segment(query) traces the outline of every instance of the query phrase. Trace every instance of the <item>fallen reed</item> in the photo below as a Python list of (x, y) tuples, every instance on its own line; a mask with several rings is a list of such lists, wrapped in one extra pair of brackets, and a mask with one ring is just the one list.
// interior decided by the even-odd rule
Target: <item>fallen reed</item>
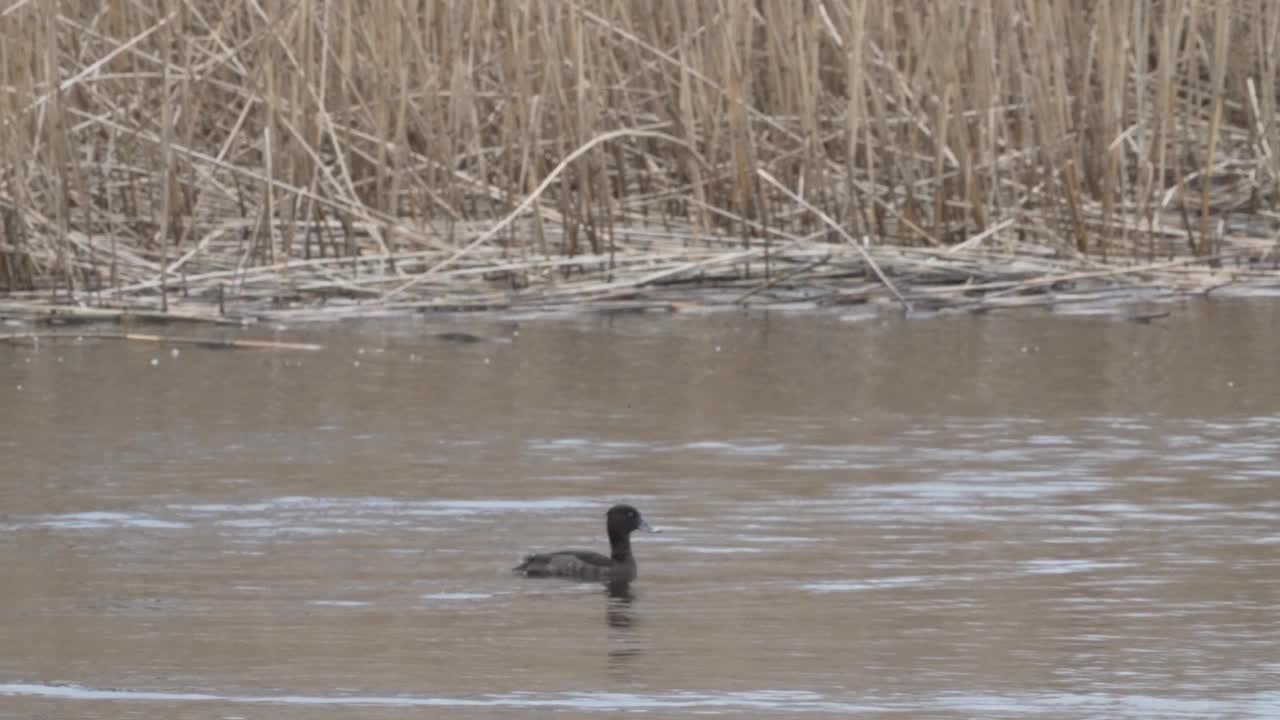
[(328, 317), (427, 309), (570, 306), (588, 303), (770, 302), (804, 296), (832, 303), (882, 300), (907, 305), (1009, 306), (1021, 296), (1136, 288), (1199, 293), (1228, 284), (1280, 285), (1276, 268), (1277, 80), (1280, 4), (1267, 0), (896, 0), (892, 1), (478, 0), (259, 3), (248, 0), (152, 0), (107, 4), (16, 0), (0, 11), (0, 288), (10, 312), (149, 312), (175, 317)]

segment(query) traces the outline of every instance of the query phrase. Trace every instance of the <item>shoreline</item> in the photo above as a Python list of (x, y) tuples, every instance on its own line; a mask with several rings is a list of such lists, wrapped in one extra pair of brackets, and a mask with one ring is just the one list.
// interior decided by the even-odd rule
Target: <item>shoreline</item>
[[(450, 273), (412, 272), (408, 262), (430, 263), (431, 255), (420, 252), (356, 260), (363, 265), (383, 267), (383, 273), (363, 272), (347, 258), (293, 261), (270, 273), (248, 267), (238, 278), (217, 271), (138, 283), (122, 288), (65, 293), (50, 289), (0, 295), (0, 320), (52, 325), (105, 323), (206, 324), (234, 327), (270, 323), (318, 323), (419, 314), (683, 312), (701, 308), (786, 309), (856, 307), (903, 313), (976, 312), (1097, 303), (1126, 304), (1225, 294), (1266, 296), (1280, 293), (1280, 258), (1253, 248), (1238, 248), (1209, 258), (1185, 255), (1146, 260), (1074, 254), (1065, 257), (1049, 248), (1019, 244), (1007, 248), (864, 246), (793, 243), (779, 247), (685, 248), (679, 252), (633, 252), (534, 259), (503, 257), (480, 258)], [(346, 264), (351, 276), (338, 276), (331, 268)], [(164, 299), (157, 290), (162, 284), (169, 288)]]

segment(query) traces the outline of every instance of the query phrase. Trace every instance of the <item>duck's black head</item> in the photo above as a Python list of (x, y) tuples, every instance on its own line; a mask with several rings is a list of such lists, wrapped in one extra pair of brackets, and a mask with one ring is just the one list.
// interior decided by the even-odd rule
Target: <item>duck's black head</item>
[(639, 511), (632, 506), (625, 504), (620, 504), (612, 507), (607, 513), (607, 527), (610, 538), (625, 537), (635, 530), (644, 530), (650, 532), (658, 532), (643, 519)]

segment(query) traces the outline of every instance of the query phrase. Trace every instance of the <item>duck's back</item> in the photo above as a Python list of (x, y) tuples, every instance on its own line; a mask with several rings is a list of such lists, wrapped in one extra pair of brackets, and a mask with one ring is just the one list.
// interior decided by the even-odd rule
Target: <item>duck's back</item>
[(513, 569), (529, 577), (568, 577), (586, 580), (624, 580), (629, 581), (635, 578), (636, 570), (635, 560), (629, 557), (624, 561), (616, 561), (608, 556), (590, 551), (567, 550), (550, 553), (534, 554), (526, 556), (523, 562)]

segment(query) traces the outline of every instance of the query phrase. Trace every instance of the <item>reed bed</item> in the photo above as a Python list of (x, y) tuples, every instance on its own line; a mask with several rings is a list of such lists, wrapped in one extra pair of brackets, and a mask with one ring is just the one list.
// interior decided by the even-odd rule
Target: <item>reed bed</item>
[(143, 0), (125, 3), (11, 0), (0, 21), (0, 313), (220, 320), (258, 318), (322, 319), (419, 310), (572, 307), (676, 307), (690, 303), (867, 303), (984, 309), (1123, 295), (1203, 293), (1224, 286), (1279, 287), (1276, 198), (1279, 5), (1271, 0), (795, 0), (507, 0), (365, 1)]

